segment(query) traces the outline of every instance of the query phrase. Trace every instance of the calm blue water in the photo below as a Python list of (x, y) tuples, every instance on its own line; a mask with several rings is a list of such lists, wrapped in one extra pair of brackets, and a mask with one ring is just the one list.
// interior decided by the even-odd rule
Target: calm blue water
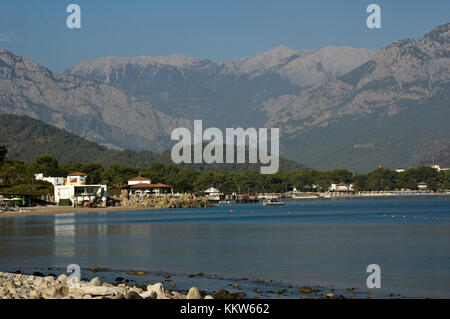
[(319, 285), (336, 288), (355, 287), (366, 292), (367, 264), (380, 264), (382, 288), (376, 293), (399, 293), (410, 296), (450, 297), (450, 197), (424, 198), (309, 200), (293, 200), (281, 207), (265, 207), (261, 205), (230, 205), (207, 209), (154, 210), (7, 218), (0, 219), (0, 271), (62, 266), (75, 263), (84, 268), (101, 265), (118, 272), (130, 270), (165, 271), (183, 274), (202, 272), (232, 278), (246, 277), (297, 285)]

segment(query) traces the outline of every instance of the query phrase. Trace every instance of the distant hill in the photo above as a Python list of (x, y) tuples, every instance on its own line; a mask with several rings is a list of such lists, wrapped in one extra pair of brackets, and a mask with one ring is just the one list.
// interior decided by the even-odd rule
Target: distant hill
[[(78, 163), (95, 162), (107, 166), (114, 164), (126, 165), (141, 168), (149, 167), (154, 163), (172, 163), (169, 149), (161, 154), (149, 151), (112, 150), (68, 132), (27, 116), (20, 116), (3, 113), (0, 117), (0, 145), (5, 145), (8, 149), (7, 157), (29, 162), (33, 162), (37, 156), (49, 155), (55, 158), (61, 163)], [(191, 167), (203, 171), (221, 170), (232, 171), (259, 170), (259, 164), (214, 164), (210, 165), (202, 164), (182, 164), (181, 167)], [(287, 171), (301, 169), (305, 169), (305, 166), (286, 159), (280, 159), (280, 169)]]
[(441, 168), (449, 168), (450, 166), (450, 143), (438, 149), (436, 152), (432, 153), (425, 158), (421, 164), (426, 165), (432, 165), (437, 164), (441, 166)]
[(6, 145), (8, 149), (8, 157), (29, 162), (33, 161), (38, 156), (45, 155), (49, 155), (57, 159), (62, 163), (89, 162), (101, 162), (107, 166), (114, 163), (133, 166), (144, 167), (149, 163), (162, 160), (160, 154), (147, 151), (140, 152), (111, 150), (94, 142), (89, 141), (81, 137), (27, 116), (20, 116), (5, 114), (0, 116), (0, 144)]

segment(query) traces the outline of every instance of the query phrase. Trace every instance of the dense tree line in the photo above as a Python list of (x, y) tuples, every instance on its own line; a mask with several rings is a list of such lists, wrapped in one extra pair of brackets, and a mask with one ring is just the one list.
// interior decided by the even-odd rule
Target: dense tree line
[[(9, 145), (9, 158), (27, 162), (31, 162), (43, 154), (51, 156), (62, 163), (99, 163), (108, 167), (113, 164), (117, 164), (139, 168), (149, 168), (154, 163), (172, 163), (171, 150), (167, 150), (160, 153), (146, 150), (137, 151), (129, 150), (117, 150), (111, 149), (40, 121), (26, 116), (20, 116), (3, 113), (0, 117), (0, 144)], [(207, 171), (246, 171), (259, 169), (260, 164), (243, 163), (235, 164), (195, 164), (180, 164), (181, 169), (189, 167), (202, 172)], [(282, 158), (280, 158), (280, 168), (286, 171), (292, 171), (306, 168), (305, 166), (296, 162)], [(248, 149), (246, 155), (248, 159)]]
[(379, 190), (417, 189), (417, 182), (426, 182), (430, 188), (434, 190), (450, 188), (450, 171), (441, 171), (425, 166), (409, 169), (404, 172), (398, 172), (387, 169), (380, 168), (367, 174), (356, 174), (344, 169), (339, 169), (331, 171), (320, 171), (308, 169), (287, 172), (281, 171), (272, 175), (263, 175), (256, 171), (235, 172), (231, 171), (222, 171), (204, 172), (188, 167), (182, 167), (172, 164), (153, 163), (149, 168), (138, 168), (115, 164), (105, 167), (97, 163), (60, 164), (55, 158), (48, 156), (37, 157), (34, 162), (28, 163), (9, 159), (5, 156), (7, 151), (5, 147), (0, 147), (0, 192), (9, 192), (38, 193), (53, 192), (50, 183), (35, 180), (34, 174), (42, 173), (46, 176), (64, 177), (73, 172), (83, 172), (88, 174), (87, 182), (94, 184), (106, 184), (110, 186), (126, 184), (129, 179), (138, 176), (148, 177), (154, 183), (165, 183), (173, 186), (177, 192), (194, 192), (199, 193), (212, 186), (225, 193), (240, 192), (283, 192), (291, 190), (294, 186), (299, 192), (327, 191), (332, 183), (352, 183), (356, 191)]

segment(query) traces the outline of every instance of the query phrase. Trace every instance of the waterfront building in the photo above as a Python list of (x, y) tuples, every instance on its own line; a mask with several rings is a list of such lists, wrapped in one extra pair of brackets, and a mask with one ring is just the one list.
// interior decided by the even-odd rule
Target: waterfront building
[(64, 178), (62, 177), (44, 177), (43, 173), (38, 173), (40, 174), (35, 174), (35, 178), (36, 180), (40, 180), (49, 182), (55, 186), (62, 185), (64, 185)]
[(445, 171), (450, 170), (450, 168), (441, 168), (440, 165), (431, 165), (431, 168), (433, 168), (437, 170), (438, 171)]
[(353, 184), (347, 184), (342, 182), (340, 183), (332, 183), (329, 189), (329, 191), (345, 192), (349, 192), (353, 191)]
[(86, 181), (87, 174), (79, 172), (75, 172), (68, 175), (66, 181), (66, 185), (85, 185)]
[(128, 180), (128, 185), (148, 184), (151, 184), (151, 180), (150, 179), (139, 176)]
[(78, 206), (90, 206), (94, 204), (99, 204), (106, 207), (107, 191), (107, 185), (90, 185), (86, 183), (87, 174), (78, 172), (67, 175), (64, 185), (54, 185), (54, 193), (55, 201), (58, 205), (71, 206), (75, 207)]
[(150, 179), (139, 176), (128, 180), (127, 185), (122, 185), (116, 186), (116, 188), (128, 190), (130, 194), (154, 194), (158, 195), (165, 194), (173, 194), (173, 188), (172, 186), (161, 183), (152, 184)]
[(428, 189), (428, 186), (426, 182), (421, 182), (417, 183), (417, 186), (419, 190), (424, 190)]
[(217, 201), (222, 199), (221, 196), (223, 196), (223, 193), (222, 193), (217, 189), (213, 187), (211, 187), (204, 191), (205, 195), (207, 195), (208, 199), (212, 200), (216, 200)]

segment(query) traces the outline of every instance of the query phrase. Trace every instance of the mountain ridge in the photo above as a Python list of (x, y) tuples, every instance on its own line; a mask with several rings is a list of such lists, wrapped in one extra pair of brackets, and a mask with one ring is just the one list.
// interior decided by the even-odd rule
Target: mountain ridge
[[(374, 51), (363, 49), (328, 47), (311, 51), (297, 51), (281, 46), (252, 57), (215, 62), (211, 60), (186, 57), (177, 55), (175, 59), (182, 62), (173, 63), (174, 56), (164, 57), (145, 57), (127, 58), (105, 57), (83, 62), (64, 73), (96, 81), (121, 89), (143, 101), (150, 101), (158, 110), (170, 116), (187, 118), (191, 120), (201, 118), (206, 125), (224, 128), (228, 127), (247, 126), (260, 127), (266, 122), (266, 115), (261, 106), (269, 99), (285, 94), (294, 94), (300, 89), (314, 84), (323, 79), (344, 74), (373, 56)], [(334, 51), (342, 53), (335, 55)]]
[[(348, 134), (346, 146), (338, 142), (341, 151), (343, 146), (347, 153), (343, 154), (344, 160), (335, 160), (333, 165), (341, 165), (345, 162), (358, 161), (361, 154), (352, 149), (352, 145), (367, 144), (378, 144), (383, 149), (397, 143), (403, 156), (392, 161), (372, 153), (372, 160), (390, 167), (397, 165), (408, 165), (419, 162), (428, 153), (448, 142), (449, 130), (448, 122), (449, 118), (450, 64), (450, 23), (436, 28), (421, 38), (399, 40), (378, 51), (375, 57), (344, 75), (324, 81), (295, 95), (286, 95), (270, 101), (264, 106), (269, 118), (265, 125), (269, 127), (282, 126), (285, 140), (290, 140), (300, 148), (304, 147), (308, 152), (315, 148), (305, 140), (305, 136), (314, 141), (318, 140), (330, 150), (321, 154), (323, 158), (335, 158), (336, 149), (331, 140), (335, 140), (334, 133), (340, 130), (337, 126), (345, 124), (354, 129), (356, 134), (352, 137)], [(386, 125), (390, 121), (408, 133), (410, 141), (403, 140), (402, 131)], [(298, 152), (292, 152), (292, 156), (309, 165), (314, 159), (301, 157)], [(316, 158), (316, 168), (331, 164), (321, 159), (318, 167)], [(323, 133), (318, 131), (327, 131), (331, 138), (317, 137)], [(419, 119), (421, 124), (413, 130), (411, 128)], [(368, 170), (376, 164), (372, 161), (371, 167), (367, 166), (363, 170)], [(411, 118), (410, 114), (416, 114), (417, 118)], [(377, 132), (376, 126), (384, 128)], [(380, 141), (380, 136), (384, 136), (384, 141)], [(386, 135), (389, 130), (391, 136)], [(396, 153), (395, 149), (389, 151)]]
[(10, 53), (0, 52), (0, 113), (12, 113), (33, 116), (109, 147), (160, 150), (168, 149), (171, 129), (176, 126), (190, 127), (192, 119), (203, 119), (203, 127), (279, 127), (281, 131), (281, 153), (308, 166), (322, 169), (345, 168), (366, 172), (379, 165), (394, 168), (422, 163), (427, 156), (448, 144), (450, 92), (450, 23), (435, 28), (420, 38), (398, 40), (377, 51), (344, 47), (328, 47), (307, 51), (297, 51), (281, 46), (251, 57), (218, 62), (178, 55), (164, 57), (102, 58), (86, 61), (63, 73), (53, 73), (46, 68)]
[(121, 90), (97, 82), (63, 74), (53, 73), (48, 69), (28, 59), (16, 55), (6, 50), (0, 50), (0, 113), (7, 113), (21, 115), (28, 115), (72, 132), (104, 145), (117, 148), (138, 147), (157, 150), (167, 146), (171, 130), (176, 127), (190, 125), (189, 121), (173, 118), (154, 109), (150, 103), (141, 101)]

